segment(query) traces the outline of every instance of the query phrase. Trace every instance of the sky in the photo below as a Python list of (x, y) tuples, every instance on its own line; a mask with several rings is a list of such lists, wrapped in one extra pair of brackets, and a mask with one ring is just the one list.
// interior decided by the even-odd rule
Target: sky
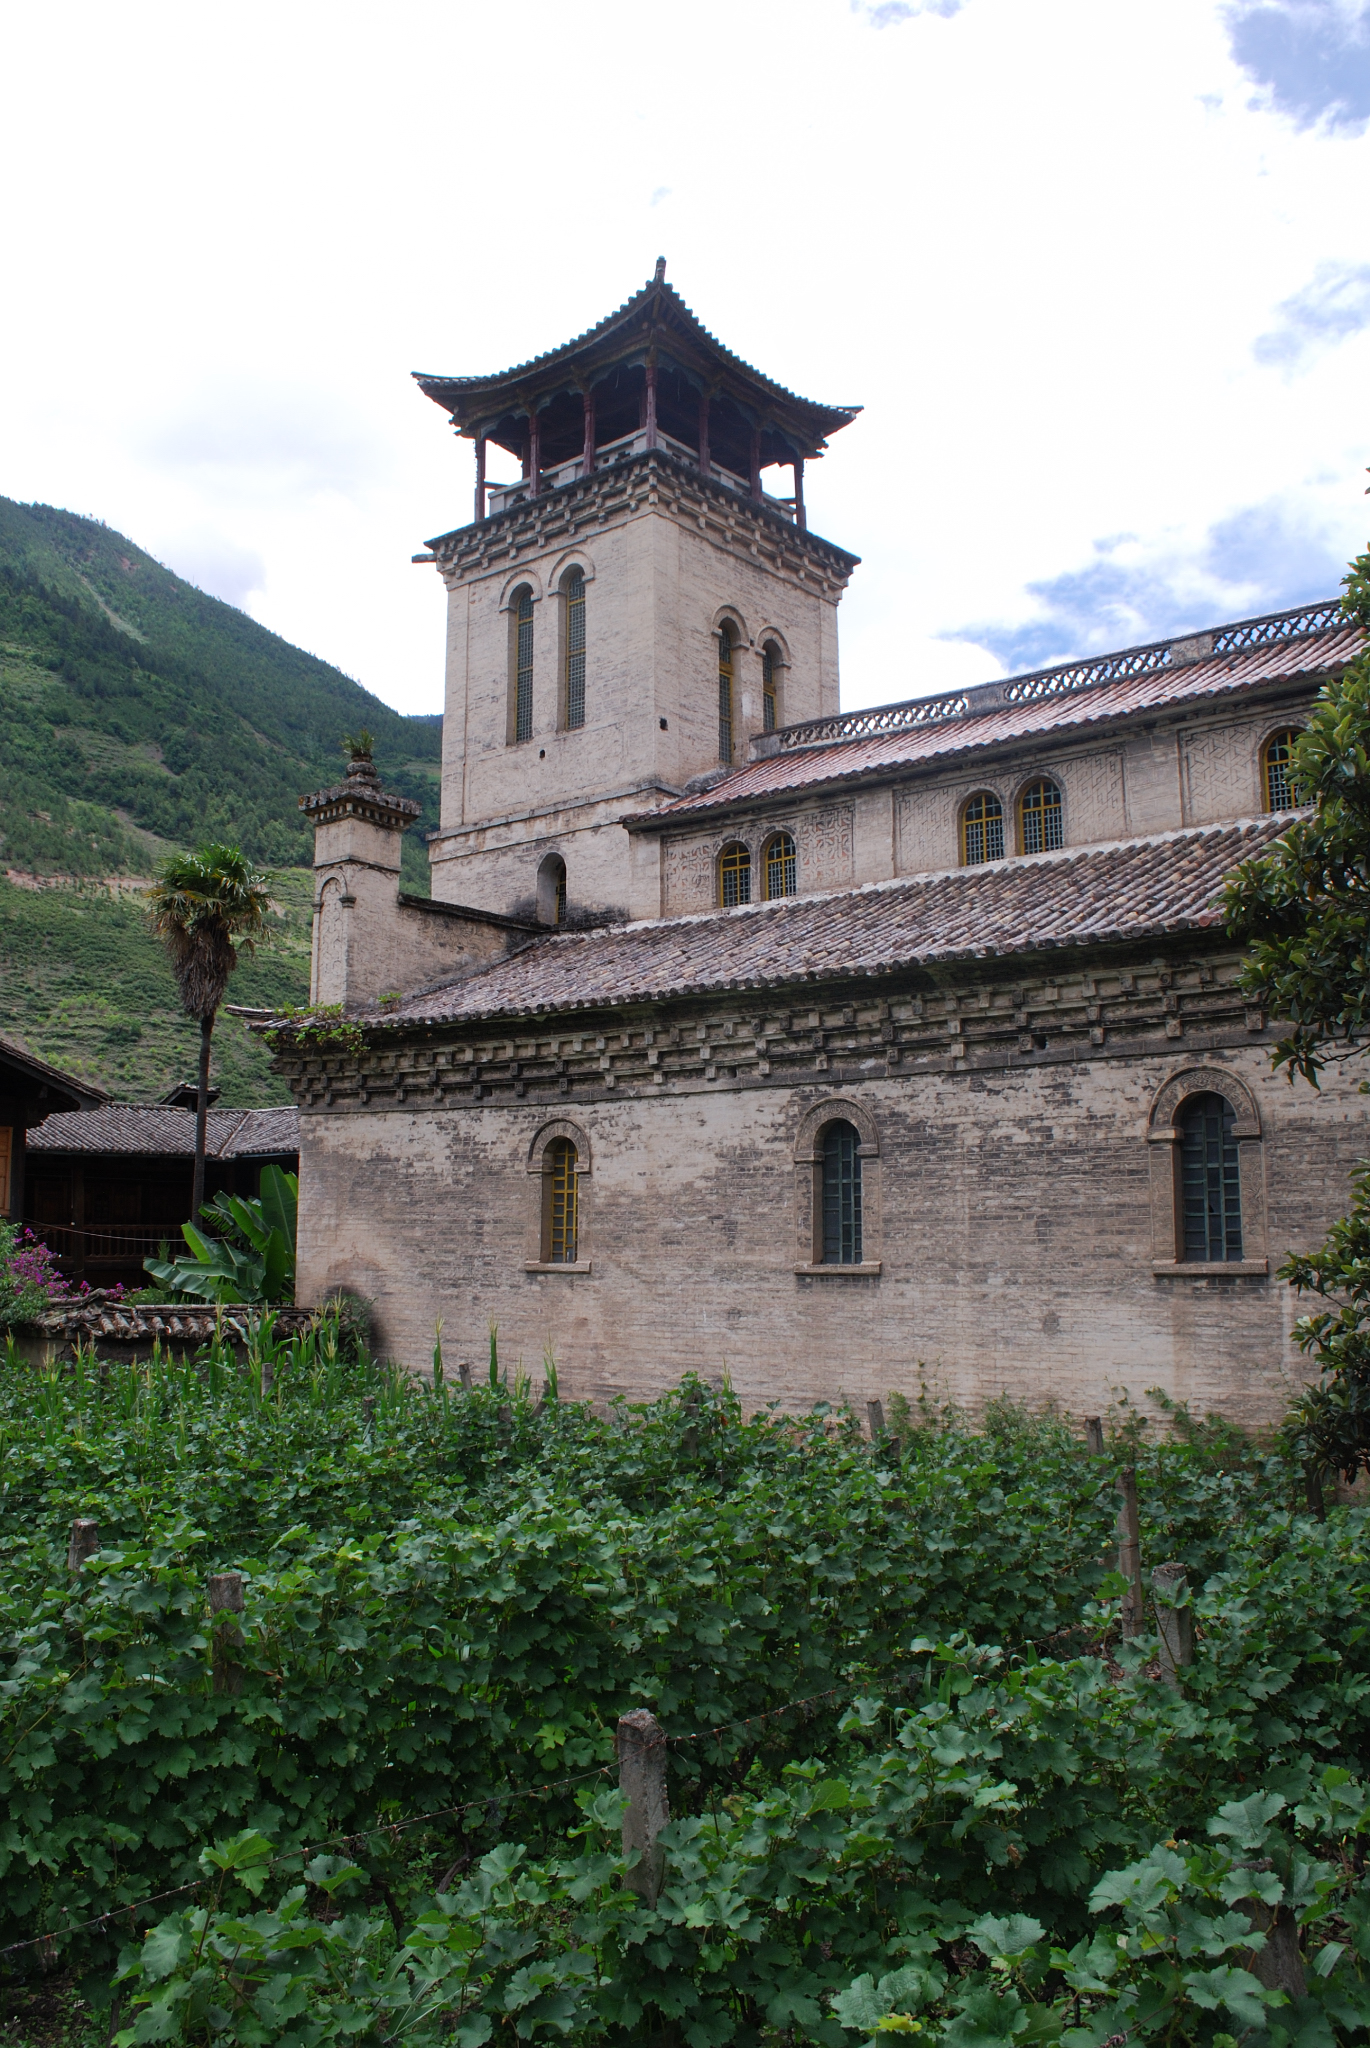
[(733, 351), (806, 397), (865, 408), (805, 476), (811, 528), (862, 557), (840, 612), (844, 705), (899, 700), (1328, 596), (1370, 531), (1370, 0), (697, 0), (685, 11), (628, 0), (431, 0), (422, 10), (338, 1), (0, 3), (8, 87), (0, 150), (6, 217), (0, 392), (0, 493), (98, 516), (184, 575), (411, 712), (442, 708), (443, 591), (412, 554), (471, 516), (472, 455), (409, 374), (495, 372), (571, 338), (632, 295), (664, 254), (675, 289)]

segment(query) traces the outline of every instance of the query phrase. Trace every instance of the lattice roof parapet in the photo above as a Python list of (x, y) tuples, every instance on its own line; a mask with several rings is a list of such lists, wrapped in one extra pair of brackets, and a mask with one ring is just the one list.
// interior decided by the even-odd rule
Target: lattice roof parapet
[(1084, 690), (1204, 660), (1317, 635), (1349, 624), (1339, 598), (1325, 601), (1045, 669), (962, 690), (875, 707), (788, 726), (769, 736), (769, 751), (785, 751), (838, 741), (883, 735)]

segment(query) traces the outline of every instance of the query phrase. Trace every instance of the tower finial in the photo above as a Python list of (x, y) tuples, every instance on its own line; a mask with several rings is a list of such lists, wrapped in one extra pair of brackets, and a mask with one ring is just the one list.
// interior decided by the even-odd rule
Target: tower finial
[(659, 256), (656, 262), (654, 278), (654, 282), (659, 284), (665, 281), (666, 261), (665, 256)]

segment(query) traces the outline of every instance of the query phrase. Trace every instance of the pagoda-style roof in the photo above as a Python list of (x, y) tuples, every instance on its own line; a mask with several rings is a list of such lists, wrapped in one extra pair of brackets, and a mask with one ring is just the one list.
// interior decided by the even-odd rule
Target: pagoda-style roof
[(827, 436), (853, 421), (861, 407), (824, 405), (796, 395), (735, 356), (707, 330), (664, 277), (664, 260), (651, 280), (617, 310), (572, 341), (498, 374), (462, 378), (413, 373), (423, 392), (449, 413), (458, 432), (469, 438), (490, 440), (521, 458), (525, 454), (528, 414), (538, 412), (542, 463), (550, 467), (580, 451), (584, 435), (583, 392), (593, 392), (599, 445), (638, 429), (645, 365), (656, 364), (656, 408), (663, 431), (686, 443), (697, 443), (700, 398), (710, 394), (710, 441), (719, 462), (745, 476), (750, 470), (750, 436), (759, 428), (761, 467), (820, 455)]

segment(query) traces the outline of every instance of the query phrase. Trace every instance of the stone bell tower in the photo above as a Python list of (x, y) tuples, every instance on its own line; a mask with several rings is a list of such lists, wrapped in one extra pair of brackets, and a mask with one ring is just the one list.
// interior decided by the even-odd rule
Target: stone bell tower
[[(803, 492), (804, 468), (860, 410), (805, 401), (740, 361), (709, 334), (664, 278), (664, 261), (636, 296), (578, 339), (500, 375), (459, 378), (419, 375), (419, 384), (476, 447), (475, 520), (428, 543), (449, 595), (441, 827), (430, 843), (433, 898), (540, 923), (588, 923), (661, 914), (658, 841), (623, 831), (621, 821), (749, 761), (754, 737), (838, 710), (837, 605), (857, 559), (807, 531)], [(516, 482), (487, 481), (492, 448), (519, 463)], [(778, 466), (793, 478), (789, 496), (771, 495), (763, 479)]]

